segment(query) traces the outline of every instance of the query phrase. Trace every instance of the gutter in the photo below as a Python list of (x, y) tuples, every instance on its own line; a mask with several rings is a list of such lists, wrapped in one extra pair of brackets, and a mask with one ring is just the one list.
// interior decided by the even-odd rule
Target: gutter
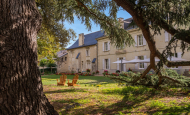
[(98, 59), (99, 61), (98, 56), (98, 40), (97, 43), (97, 71), (98, 69)]

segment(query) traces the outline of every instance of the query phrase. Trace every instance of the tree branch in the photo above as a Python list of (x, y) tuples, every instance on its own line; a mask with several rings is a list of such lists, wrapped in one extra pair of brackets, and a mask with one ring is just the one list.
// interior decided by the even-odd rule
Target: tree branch
[(97, 18), (97, 19), (107, 22), (110, 26), (114, 26), (108, 21), (107, 21), (104, 19), (99, 18), (96, 14), (90, 11), (86, 6), (87, 5), (84, 5), (81, 1), (77, 0), (76, 1), (78, 4), (78, 6), (81, 6), (85, 8), (87, 12), (91, 14)]
[(142, 77), (140, 77), (137, 79), (133, 81), (133, 83), (137, 83), (136, 82), (144, 77), (145, 77), (145, 76), (150, 70), (152, 68), (151, 65), (149, 65), (146, 70), (145, 70), (141, 76)]

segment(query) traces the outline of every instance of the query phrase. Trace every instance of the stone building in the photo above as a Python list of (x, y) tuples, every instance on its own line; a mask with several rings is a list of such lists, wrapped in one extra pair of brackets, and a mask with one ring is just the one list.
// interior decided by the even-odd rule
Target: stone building
[[(67, 50), (67, 56), (69, 57), (67, 61), (68, 63), (66, 70), (71, 71), (79, 72), (86, 71), (86, 69), (90, 69), (93, 71), (99, 70), (101, 74), (104, 70), (108, 70), (110, 72), (114, 72), (117, 70), (127, 71), (129, 68), (135, 71), (144, 71), (150, 63), (125, 64), (122, 65), (113, 63), (114, 62), (121, 59), (130, 60), (135, 59), (139, 59), (143, 60), (147, 58), (150, 58), (150, 51), (145, 39), (144, 38), (142, 32), (138, 28), (129, 26), (132, 20), (132, 18), (127, 19), (119, 18), (120, 24), (121, 22), (121, 27), (130, 33), (134, 39), (136, 43), (135, 42), (134, 46), (128, 47), (121, 47), (117, 48), (113, 45), (115, 44), (110, 44), (110, 41), (108, 37), (101, 31), (99, 31), (92, 33), (84, 35), (83, 33), (79, 35), (79, 39), (70, 47)], [(162, 52), (164, 50), (172, 36), (163, 30), (161, 30), (161, 35), (155, 35), (154, 38), (158, 50)], [(175, 67), (171, 68), (177, 70), (178, 73), (182, 74), (185, 70), (189, 69), (188, 65), (187, 67)], [(181, 58), (181, 54), (182, 54), (179, 45), (178, 45), (177, 49), (177, 53), (173, 54), (174, 57)], [(189, 52), (185, 52), (184, 56), (182, 58), (188, 60), (190, 60), (190, 54)]]
[(69, 71), (68, 64), (69, 66), (68, 59), (69, 59), (68, 56), (67, 50), (63, 50), (58, 52), (57, 53), (57, 71), (58, 73), (65, 72), (69, 72)]
[(69, 63), (68, 67), (70, 71), (78, 72), (82, 72), (87, 70), (85, 69), (89, 69), (93, 72), (94, 72), (98, 69), (97, 66), (97, 42), (96, 38), (98, 38), (104, 36), (103, 32), (102, 31), (98, 31), (96, 32), (84, 35), (84, 33), (79, 34), (79, 38), (73, 45), (68, 48), (67, 49), (68, 54), (69, 58)]

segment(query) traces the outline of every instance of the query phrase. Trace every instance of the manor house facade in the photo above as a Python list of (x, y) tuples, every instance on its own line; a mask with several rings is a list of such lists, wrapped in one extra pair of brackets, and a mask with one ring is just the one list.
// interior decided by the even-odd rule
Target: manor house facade
[[(135, 71), (144, 71), (147, 67), (149, 63), (126, 64), (123, 64), (122, 68), (120, 64), (112, 63), (114, 62), (121, 59), (129, 60), (136, 59), (142, 59), (150, 58), (150, 51), (141, 31), (137, 28), (132, 27), (128, 27), (132, 20), (132, 18), (127, 19), (123, 21), (123, 18), (119, 18), (119, 22), (121, 23), (121, 27), (130, 33), (136, 42), (134, 46), (129, 47), (117, 48), (113, 45), (115, 44), (110, 44), (110, 42), (109, 38), (105, 35), (103, 31), (99, 31), (84, 35), (83, 33), (79, 34), (79, 38), (73, 45), (66, 49), (68, 54), (67, 59), (68, 64), (66, 65), (65, 69), (62, 69), (57, 72), (69, 72), (73, 71), (78, 72), (86, 71), (86, 69), (91, 69), (93, 73), (94, 71), (99, 70), (102, 74), (104, 70), (108, 70), (109, 72), (113, 73), (117, 70), (127, 71), (129, 68)], [(160, 35), (155, 35), (154, 38), (158, 50), (162, 52), (164, 50), (172, 36), (163, 30), (162, 30)], [(187, 67), (177, 67), (171, 68), (178, 71), (178, 73), (182, 73), (186, 70), (184, 69), (189, 69), (188, 65)], [(177, 53), (174, 54), (174, 57), (180, 58), (182, 53), (179, 46), (177, 48)], [(185, 52), (184, 56), (181, 58), (188, 60), (190, 60), (190, 54), (189, 52)]]

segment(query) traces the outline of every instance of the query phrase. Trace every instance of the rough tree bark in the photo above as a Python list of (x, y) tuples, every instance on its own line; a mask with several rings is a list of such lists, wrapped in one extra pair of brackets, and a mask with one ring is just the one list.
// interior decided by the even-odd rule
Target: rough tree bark
[(37, 41), (36, 37), (41, 25), (41, 17), (36, 7), (35, 0), (0, 0), (0, 115), (24, 115), (22, 114), (36, 115), (40, 114), (45, 115), (58, 114), (48, 100), (44, 94), (41, 79), (40, 72), (37, 66)]

